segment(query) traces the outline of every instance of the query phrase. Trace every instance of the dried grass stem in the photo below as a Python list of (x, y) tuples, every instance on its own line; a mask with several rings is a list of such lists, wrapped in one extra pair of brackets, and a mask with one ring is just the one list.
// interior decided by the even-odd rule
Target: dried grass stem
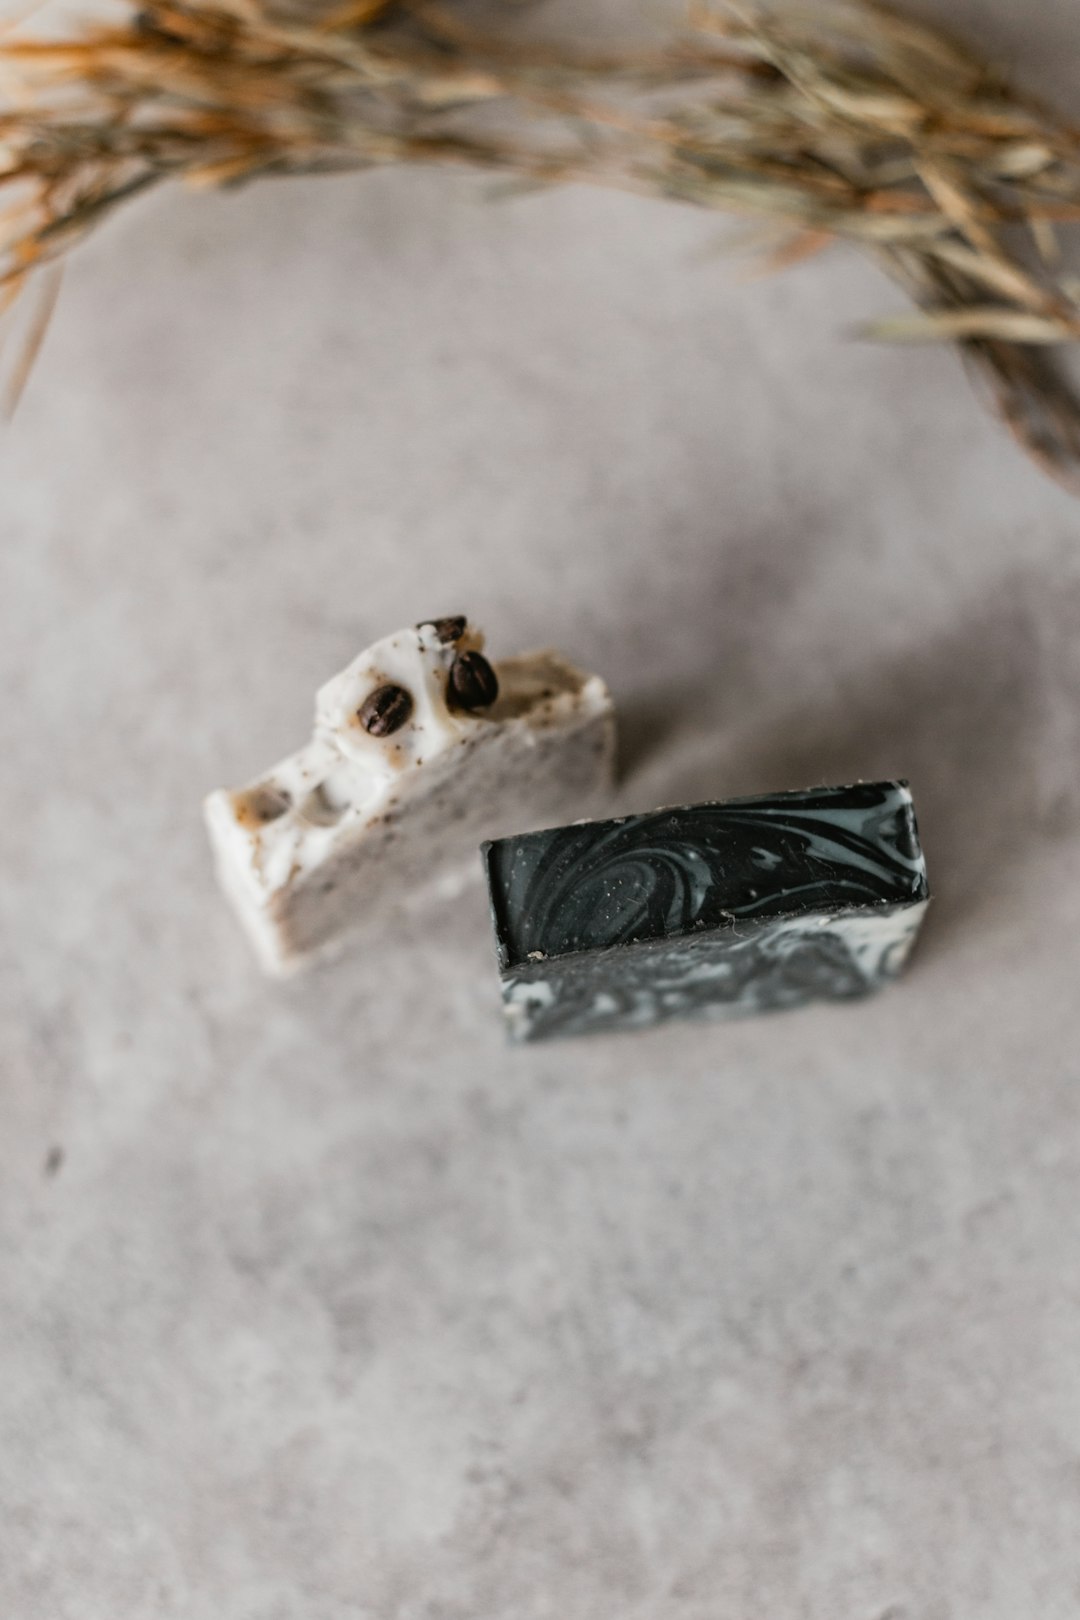
[(480, 33), (452, 9), (424, 1), (350, 0), (317, 14), (276, 9), (262, 0), (147, 0), (125, 25), (92, 27), (82, 38), (49, 41), (10, 31), (0, 45), (0, 278), (15, 290), (138, 192), (175, 177), (199, 186), (396, 163), (452, 163), (502, 172), (527, 185), (584, 180), (765, 218), (776, 228), (767, 263), (776, 268), (798, 262), (838, 238), (861, 245), (914, 300), (917, 310), (872, 323), (877, 338), (953, 341), (989, 383), (996, 406), (1025, 446), (1060, 478), (1080, 488), (1080, 409), (1046, 351), (1080, 339), (1078, 280), (1064, 268), (1058, 228), (1080, 222), (1080, 132), (1001, 80), (955, 41), (869, 0), (716, 0), (694, 6), (684, 30), (664, 48), (621, 56), (574, 53)]

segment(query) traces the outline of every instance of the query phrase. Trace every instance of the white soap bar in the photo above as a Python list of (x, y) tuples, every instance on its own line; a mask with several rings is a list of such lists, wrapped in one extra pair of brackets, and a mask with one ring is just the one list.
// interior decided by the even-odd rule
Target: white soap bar
[(614, 766), (614, 719), (610, 693), (600, 677), (582, 672), (552, 651), (503, 660), (493, 668), (482, 655), (483, 636), (462, 619), (443, 619), (398, 632), (367, 649), (317, 693), (314, 735), (306, 746), (242, 789), (215, 791), (204, 807), (218, 876), (266, 971), (280, 976), (332, 950), (360, 928), (367, 934), (400, 908), (415, 909), (453, 895), (481, 872), (478, 847), (483, 840), (590, 814), (604, 807)]

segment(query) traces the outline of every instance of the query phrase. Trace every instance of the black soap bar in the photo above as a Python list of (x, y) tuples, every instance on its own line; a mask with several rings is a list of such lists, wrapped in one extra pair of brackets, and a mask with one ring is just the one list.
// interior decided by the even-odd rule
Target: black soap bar
[(896, 975), (910, 950), (930, 894), (908, 785), (894, 781), (784, 793), (661, 810), (613, 820), (587, 822), (500, 839), (483, 845), (506, 1016), (512, 1038), (520, 1041), (648, 1025), (687, 1014), (719, 1016), (791, 1007), (819, 998), (848, 999), (876, 989)]

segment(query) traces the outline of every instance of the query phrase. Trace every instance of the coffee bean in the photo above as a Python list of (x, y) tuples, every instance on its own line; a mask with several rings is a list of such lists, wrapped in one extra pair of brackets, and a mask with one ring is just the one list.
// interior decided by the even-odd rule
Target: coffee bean
[(478, 651), (468, 651), (456, 656), (449, 672), (447, 694), (451, 706), (468, 711), (486, 707), (493, 703), (498, 695), (498, 681), (494, 670), (486, 658)]
[(386, 736), (396, 731), (408, 721), (413, 709), (413, 701), (409, 692), (403, 687), (389, 683), (379, 687), (371, 693), (357, 712), (359, 721), (368, 733), (376, 737)]
[(455, 615), (421, 621), (415, 626), (418, 630), (430, 625), (434, 628), (439, 642), (444, 645), (448, 645), (460, 640), (466, 629), (467, 619), (465, 615)]

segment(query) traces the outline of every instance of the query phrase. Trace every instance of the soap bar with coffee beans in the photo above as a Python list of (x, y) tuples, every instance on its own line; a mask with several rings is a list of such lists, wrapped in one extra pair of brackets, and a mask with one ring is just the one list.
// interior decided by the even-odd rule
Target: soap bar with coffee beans
[(419, 909), (458, 892), (476, 873), (476, 846), (481, 839), (602, 808), (613, 770), (614, 719), (606, 684), (550, 651), (489, 663), (483, 637), (463, 616), (422, 622), (374, 644), (317, 693), (314, 737), (305, 747), (239, 791), (217, 790), (206, 800), (206, 818), (219, 878), (268, 973), (283, 974), (332, 949), (359, 928), (369, 932), (400, 908)]
[(528, 833), (488, 843), (484, 850), (506, 1017), (512, 1038), (520, 1041), (644, 1026), (688, 1014), (720, 1016), (792, 1007), (818, 998), (848, 999), (878, 988), (896, 975), (908, 954), (929, 899), (926, 871), (907, 783), (891, 781), (709, 803)]

